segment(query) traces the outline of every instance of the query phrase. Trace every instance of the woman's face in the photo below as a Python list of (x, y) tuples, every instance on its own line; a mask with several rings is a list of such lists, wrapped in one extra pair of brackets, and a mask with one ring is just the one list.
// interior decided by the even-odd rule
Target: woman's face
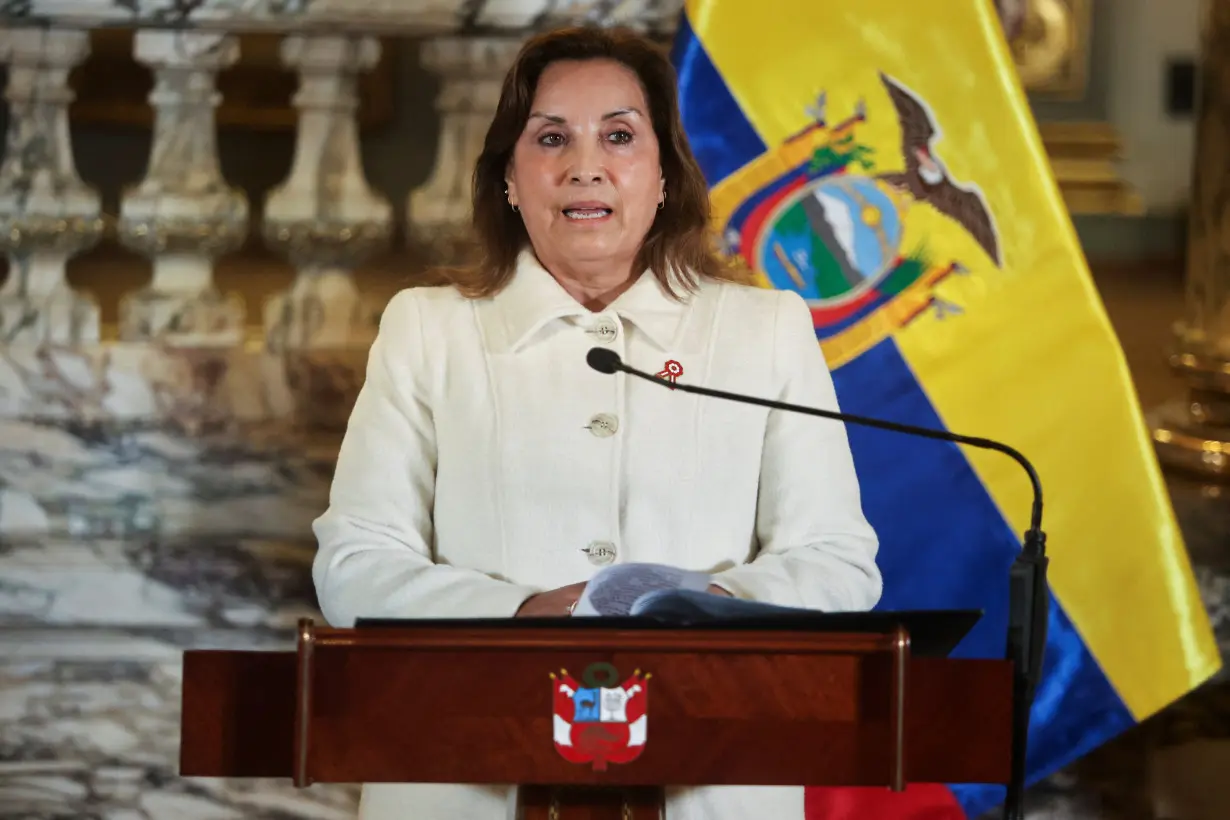
[(615, 60), (601, 60), (554, 62), (542, 72), (528, 121), (515, 147), (506, 179), (510, 205), (518, 206), (536, 256), (549, 269), (630, 272), (630, 266), (652, 224), (664, 192), (658, 145), (645, 94), (635, 73)]

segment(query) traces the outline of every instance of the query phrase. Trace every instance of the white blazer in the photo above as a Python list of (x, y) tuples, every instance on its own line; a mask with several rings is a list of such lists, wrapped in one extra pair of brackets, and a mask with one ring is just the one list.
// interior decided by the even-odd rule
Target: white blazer
[[(585, 580), (605, 563), (651, 561), (711, 572), (716, 583), (742, 598), (830, 611), (868, 610), (881, 596), (876, 537), (861, 510), (860, 492), (843, 424), (678, 392), (621, 374), (604, 376), (587, 366), (590, 347), (607, 346), (636, 368), (656, 373), (677, 362), (680, 381), (836, 410), (836, 395), (804, 302), (796, 293), (707, 281), (682, 303), (672, 300), (648, 272), (603, 312), (591, 313), (568, 295), (528, 251), (509, 285), (492, 299), (469, 300), (449, 287), (403, 289), (388, 302), (338, 457), (328, 510), (313, 524), (320, 545), (312, 571), (323, 614), (333, 626), (351, 626), (357, 617), (510, 617), (530, 594)], [(382, 785), (365, 785), (359, 816), (365, 820), (511, 820), (516, 789), (449, 785)], [(673, 790), (668, 794), (668, 818), (803, 820), (802, 788), (725, 788)]]

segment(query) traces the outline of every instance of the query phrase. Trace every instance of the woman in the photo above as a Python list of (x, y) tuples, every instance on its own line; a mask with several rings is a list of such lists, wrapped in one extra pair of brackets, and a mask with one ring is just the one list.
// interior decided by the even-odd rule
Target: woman
[[(651, 561), (709, 572), (715, 593), (825, 610), (869, 610), (880, 597), (876, 536), (862, 515), (859, 490), (844, 428), (838, 423), (692, 396), (623, 376), (600, 375), (585, 364), (588, 349), (605, 345), (635, 367), (714, 387), (835, 409), (838, 402), (805, 305), (797, 294), (749, 287), (712, 253), (707, 187), (682, 132), (671, 65), (653, 44), (626, 33), (576, 28), (530, 40), (508, 75), (474, 175), (474, 219), (485, 260), (450, 286), (407, 289), (389, 301), (341, 449), (327, 512), (314, 524), (320, 547), (313, 574), (324, 614), (333, 625), (350, 626), (357, 617), (525, 617), (567, 615), (593, 572), (609, 563)], [(513, 789), (442, 785), (366, 786), (360, 815), (369, 820), (409, 816), (419, 820), (502, 820), (512, 815)], [(704, 788), (669, 793), (670, 820), (803, 817), (802, 789)]]

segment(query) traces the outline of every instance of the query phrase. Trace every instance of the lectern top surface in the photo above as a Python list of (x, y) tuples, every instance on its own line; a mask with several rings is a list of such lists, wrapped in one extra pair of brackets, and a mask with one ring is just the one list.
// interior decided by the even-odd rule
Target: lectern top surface
[(771, 607), (776, 612), (733, 618), (668, 619), (664, 617), (610, 617), (426, 619), (359, 619), (355, 624), (357, 629), (422, 628), (440, 629), (579, 630), (633, 630), (772, 631), (818, 633), (888, 633), (901, 625), (910, 634), (910, 654), (923, 657), (947, 657), (982, 617), (982, 610), (929, 610), (834, 613)]

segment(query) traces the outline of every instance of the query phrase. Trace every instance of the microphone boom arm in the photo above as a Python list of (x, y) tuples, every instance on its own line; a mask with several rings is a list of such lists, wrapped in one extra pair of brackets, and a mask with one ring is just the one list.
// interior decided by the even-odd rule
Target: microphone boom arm
[(622, 372), (671, 389), (698, 395), (792, 412), (1000, 452), (1016, 461), (1027, 474), (1034, 493), (1029, 527), (1024, 536), (1022, 548), (1010, 568), (1008, 583), (1009, 608), (1005, 658), (1013, 663), (1013, 693), (1011, 775), (1004, 804), (1004, 817), (1008, 820), (1024, 820), (1024, 794), (1027, 775), (1026, 760), (1030, 713), (1037, 685), (1042, 673), (1049, 618), (1049, 594), (1047, 580), (1046, 536), (1042, 529), (1043, 497), (1041, 483), (1034, 467), (1024, 455), (1010, 446), (993, 440), (840, 412), (802, 406), (670, 381), (638, 370), (623, 363), (618, 354), (607, 348), (592, 348), (586, 360), (594, 370), (608, 374)]

